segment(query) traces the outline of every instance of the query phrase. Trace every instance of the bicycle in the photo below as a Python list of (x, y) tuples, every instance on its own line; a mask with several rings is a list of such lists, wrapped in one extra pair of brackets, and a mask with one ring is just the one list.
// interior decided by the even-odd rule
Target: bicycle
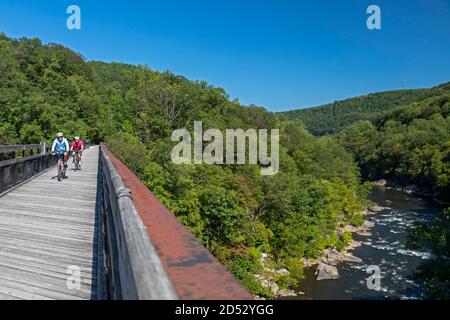
[(58, 172), (57, 176), (58, 182), (60, 182), (64, 179), (67, 178), (66, 173), (67, 166), (66, 165), (66, 159), (68, 155), (68, 153), (54, 153), (52, 154), (57, 156), (57, 164)]
[(73, 157), (75, 166), (74, 171), (81, 170), (81, 151), (73, 151)]

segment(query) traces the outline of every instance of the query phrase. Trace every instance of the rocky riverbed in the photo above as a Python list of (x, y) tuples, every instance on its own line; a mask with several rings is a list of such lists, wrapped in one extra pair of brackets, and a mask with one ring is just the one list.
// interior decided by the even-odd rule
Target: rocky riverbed
[[(330, 248), (323, 251), (322, 256), (318, 259), (311, 261), (303, 259), (303, 267), (308, 268), (315, 266), (316, 280), (322, 280), (339, 279), (339, 273), (336, 265), (343, 262), (352, 263), (363, 263), (362, 259), (352, 254), (351, 252), (362, 245), (362, 243), (358, 241), (352, 240), (346, 248), (341, 252), (335, 249)], [(293, 297), (304, 294), (303, 291), (290, 289), (290, 290), (281, 289), (274, 280), (277, 275), (285, 275), (290, 272), (286, 269), (275, 270), (266, 267), (263, 274), (258, 274), (254, 277), (260, 282), (262, 286), (270, 290), (275, 296), (282, 297)], [(363, 236), (371, 236), (370, 230), (374, 227), (374, 223), (366, 219), (361, 226), (357, 227), (349, 225), (337, 229), (336, 232), (339, 234), (346, 232)], [(364, 216), (368, 216), (389, 208), (376, 205), (377, 206), (369, 206), (367, 210), (362, 213)], [(265, 265), (268, 258), (264, 252), (261, 258), (262, 265)]]
[[(342, 253), (332, 248), (325, 250), (320, 258), (314, 261), (303, 260), (305, 277), (296, 288), (289, 290), (281, 290), (273, 280), (275, 275), (289, 271), (285, 269), (277, 270), (267, 270), (266, 275), (259, 278), (263, 285), (271, 290), (279, 299), (421, 299), (421, 284), (414, 276), (414, 272), (423, 261), (431, 257), (430, 252), (409, 250), (406, 246), (408, 232), (417, 221), (430, 221), (443, 207), (427, 197), (423, 198), (411, 193), (382, 187), (375, 187), (370, 197), (376, 204), (368, 207), (364, 213), (365, 221), (361, 227), (345, 226), (337, 230), (337, 233), (345, 231), (353, 233), (353, 240)], [(367, 285), (368, 271), (373, 266), (379, 268), (381, 273), (381, 290), (370, 290)]]
[[(340, 278), (337, 266), (338, 264), (343, 262), (354, 263), (363, 263), (362, 259), (350, 253), (361, 246), (361, 242), (354, 240), (341, 252), (340, 252), (335, 249), (325, 249), (323, 255), (320, 259), (309, 263), (317, 266), (315, 270), (316, 280), (327, 280)], [(370, 230), (374, 227), (374, 223), (366, 219), (361, 226), (357, 227), (347, 225), (338, 229), (338, 233), (347, 232), (352, 233), (352, 238), (354, 234), (362, 236), (371, 236)], [(383, 211), (376, 208), (376, 210), (369, 210), (363, 213), (365, 215), (373, 214), (373, 213)]]
[[(341, 258), (347, 254), (338, 254), (333, 250), (329, 250), (321, 260), (326, 264), (319, 268), (318, 264), (305, 268), (305, 277), (299, 285), (299, 289), (305, 294), (294, 297), (285, 297), (285, 299), (421, 299), (421, 283), (414, 276), (414, 272), (423, 261), (431, 257), (430, 252), (410, 250), (405, 246), (408, 233), (416, 221), (428, 221), (443, 208), (431, 200), (391, 189), (376, 187), (369, 197), (378, 205), (369, 209), (366, 216), (366, 230), (360, 230), (348, 226), (344, 229), (353, 233), (354, 243), (346, 252), (359, 259), (355, 261), (346, 261)], [(380, 269), (381, 275), (381, 286), (378, 290), (370, 289), (367, 283), (369, 275), (368, 271), (374, 266)], [(315, 279), (321, 274), (330, 274), (330, 277), (319, 281)]]

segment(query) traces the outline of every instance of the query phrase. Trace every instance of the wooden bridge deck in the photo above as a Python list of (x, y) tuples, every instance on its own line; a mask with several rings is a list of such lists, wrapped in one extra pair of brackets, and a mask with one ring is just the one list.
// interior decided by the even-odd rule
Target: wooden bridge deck
[[(69, 160), (68, 179), (57, 183), (56, 168), (52, 168), (39, 176), (13, 190), (0, 198), (0, 299), (97, 299), (97, 235), (96, 206), (98, 159), (99, 153), (98, 147), (93, 147), (84, 152), (82, 171), (73, 172), (73, 163)], [(77, 289), (76, 280), (78, 269), (81, 273), (81, 284)]]

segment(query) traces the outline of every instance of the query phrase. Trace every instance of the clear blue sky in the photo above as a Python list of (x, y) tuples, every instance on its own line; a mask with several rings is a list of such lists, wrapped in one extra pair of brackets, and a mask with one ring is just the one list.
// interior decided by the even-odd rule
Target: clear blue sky
[[(232, 98), (237, 98), (244, 104), (257, 104), (276, 111), (321, 104), (338, 99), (379, 91), (402, 88), (402, 80), (406, 79), (406, 88), (429, 87), (450, 80), (450, 0), (351, 0), (327, 1), (209, 0), (112, 1), (94, 0), (0, 0), (0, 31), (12, 37), (39, 37), (45, 42), (61, 43), (80, 53), (89, 60), (116, 61), (135, 64), (144, 64), (156, 70), (170, 70), (194, 80), (205, 80), (214, 85), (225, 88)], [(366, 28), (366, 9), (371, 4), (378, 4), (382, 10), (382, 31), (371, 31)], [(79, 5), (82, 12), (82, 30), (70, 32), (66, 27), (66, 8), (71, 4)]]

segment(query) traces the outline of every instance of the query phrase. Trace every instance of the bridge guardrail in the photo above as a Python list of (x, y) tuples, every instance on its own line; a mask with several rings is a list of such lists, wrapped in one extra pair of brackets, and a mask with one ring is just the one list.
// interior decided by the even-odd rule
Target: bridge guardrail
[[(133, 209), (131, 213), (134, 220), (139, 219), (140, 232), (146, 232), (170, 280), (180, 300), (249, 300), (254, 299), (213, 255), (193, 236), (161, 202), (133, 172), (103, 145), (101, 158), (109, 160), (107, 162), (114, 174), (112, 175), (120, 190), (115, 193), (128, 202), (127, 207), (132, 201)], [(146, 238), (141, 233), (138, 238)]]
[(42, 144), (18, 145), (14, 145), (0, 146), (0, 195), (6, 191), (27, 180), (46, 169), (51, 167), (56, 164), (55, 158), (50, 155), (51, 144), (41, 143)]
[(99, 209), (102, 225), (105, 253), (105, 265), (107, 288), (107, 299), (156, 300), (174, 300), (178, 298), (174, 288), (164, 269), (157, 253), (148, 236), (146, 229), (135, 208), (129, 191), (125, 186), (120, 176), (105, 151), (106, 146), (100, 145), (99, 174)]

